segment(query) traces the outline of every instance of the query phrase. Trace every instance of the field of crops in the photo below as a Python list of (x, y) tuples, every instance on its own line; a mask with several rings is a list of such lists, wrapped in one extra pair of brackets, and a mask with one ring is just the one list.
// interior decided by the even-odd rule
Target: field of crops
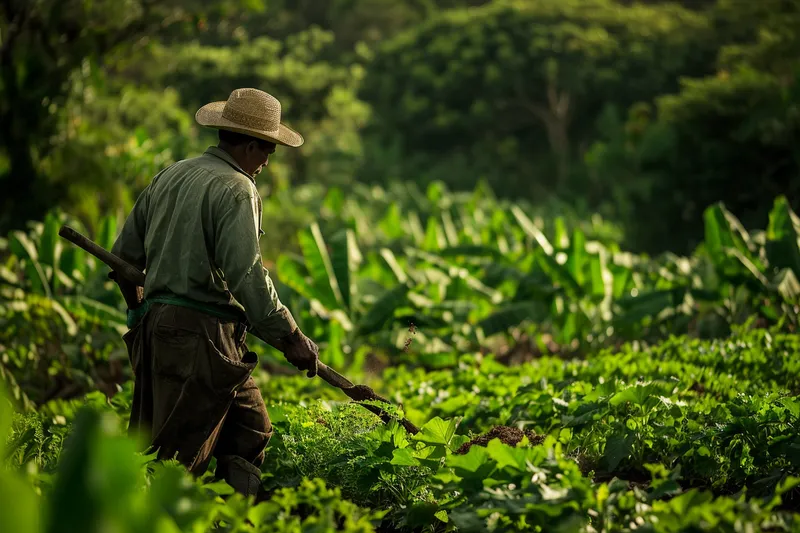
[[(275, 427), (261, 478), (271, 497), (261, 502), (245, 501), (211, 475), (193, 481), (178, 464), (160, 463), (138, 453), (139, 443), (124, 435), (132, 387), (123, 343), (124, 307), (101, 266), (57, 239), (58, 226), (78, 223), (57, 213), (0, 243), (0, 371), (7, 402), (0, 403), (0, 434), (7, 435), (0, 479), (0, 531), (198, 532), (203, 531), (560, 531), (800, 531), (800, 339), (797, 334), (800, 263), (800, 220), (779, 197), (764, 231), (748, 233), (721, 204), (705, 211), (705, 244), (692, 256), (641, 257), (619, 250), (615, 229), (600, 221), (534, 212), (523, 205), (498, 202), (485, 189), (458, 196), (433, 185), (428, 191), (367, 189), (346, 198), (334, 189), (322, 197), (311, 191), (293, 200), (317, 215), (273, 265), (282, 295), (305, 331), (321, 343), (321, 360), (384, 395), (422, 431), (413, 437), (394, 421), (387, 424), (324, 383), (292, 372), (271, 349), (252, 342), (262, 361), (256, 376)], [(109, 248), (119, 221), (109, 218), (89, 234)]]

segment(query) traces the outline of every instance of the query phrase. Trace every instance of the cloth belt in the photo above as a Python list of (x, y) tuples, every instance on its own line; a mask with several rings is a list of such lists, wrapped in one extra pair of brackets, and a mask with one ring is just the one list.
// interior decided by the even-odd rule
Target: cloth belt
[(238, 321), (246, 325), (246, 320), (243, 314), (223, 308), (219, 305), (201, 302), (188, 298), (172, 294), (157, 294), (145, 299), (140, 306), (135, 309), (128, 309), (127, 314), (127, 328), (133, 328), (142, 319), (149, 309), (152, 304), (157, 303), (180, 306), (185, 307), (209, 314), (227, 320)]

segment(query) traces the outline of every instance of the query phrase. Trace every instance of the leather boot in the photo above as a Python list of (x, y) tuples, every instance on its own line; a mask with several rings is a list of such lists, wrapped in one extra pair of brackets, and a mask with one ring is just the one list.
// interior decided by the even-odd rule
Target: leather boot
[(218, 459), (216, 471), (216, 477), (224, 479), (227, 483), (233, 487), (235, 491), (247, 496), (256, 496), (261, 488), (261, 470), (254, 465), (243, 458), (238, 456), (228, 455)]

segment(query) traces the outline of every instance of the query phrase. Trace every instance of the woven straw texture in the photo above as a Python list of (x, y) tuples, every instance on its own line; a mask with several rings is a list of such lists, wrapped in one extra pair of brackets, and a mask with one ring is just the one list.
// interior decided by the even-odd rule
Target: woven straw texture
[(235, 89), (226, 101), (213, 102), (205, 105), (198, 110), (195, 117), (197, 122), (203, 126), (246, 134), (285, 146), (298, 147), (303, 144), (304, 140), (300, 134), (287, 126), (281, 123), (281, 106), (279, 101), (271, 95), (261, 90), (250, 88)]

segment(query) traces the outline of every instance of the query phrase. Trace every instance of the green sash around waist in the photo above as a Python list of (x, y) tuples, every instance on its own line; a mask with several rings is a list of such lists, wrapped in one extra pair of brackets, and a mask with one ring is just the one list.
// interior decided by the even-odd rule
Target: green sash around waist
[(138, 323), (147, 312), (153, 303), (158, 303), (181, 306), (189, 308), (215, 316), (222, 319), (244, 321), (244, 317), (242, 313), (238, 313), (232, 310), (225, 309), (218, 305), (201, 302), (184, 297), (172, 294), (158, 294), (145, 299), (139, 307), (135, 309), (128, 309), (127, 314), (127, 327), (132, 328)]

